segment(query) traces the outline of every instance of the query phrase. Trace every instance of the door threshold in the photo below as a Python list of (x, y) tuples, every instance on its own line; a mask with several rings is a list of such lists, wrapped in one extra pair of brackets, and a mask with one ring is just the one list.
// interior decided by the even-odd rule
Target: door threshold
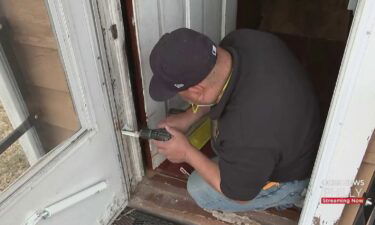
[(142, 181), (138, 186), (128, 206), (154, 215), (163, 218), (182, 224), (201, 225), (217, 225), (240, 224), (244, 224), (257, 225), (261, 224), (276, 225), (294, 225), (298, 223), (298, 216), (291, 211), (286, 210), (282, 213), (278, 212), (277, 214), (271, 210), (253, 212), (231, 213), (224, 213), (216, 211), (210, 212), (204, 210), (197, 206), (186, 190), (186, 181), (167, 176), (162, 174), (151, 171), (148, 175), (144, 177)]

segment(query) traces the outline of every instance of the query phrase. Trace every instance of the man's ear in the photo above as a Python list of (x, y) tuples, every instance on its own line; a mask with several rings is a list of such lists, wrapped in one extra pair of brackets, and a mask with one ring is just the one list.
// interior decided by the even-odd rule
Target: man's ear
[(186, 100), (192, 102), (196, 102), (202, 98), (203, 88), (197, 85), (190, 87), (187, 89), (183, 91), (179, 92), (180, 96), (184, 98)]
[(191, 99), (197, 100), (201, 100), (202, 96), (203, 96), (204, 88), (198, 84), (198, 85), (193, 86), (188, 88), (187, 91), (188, 94)]

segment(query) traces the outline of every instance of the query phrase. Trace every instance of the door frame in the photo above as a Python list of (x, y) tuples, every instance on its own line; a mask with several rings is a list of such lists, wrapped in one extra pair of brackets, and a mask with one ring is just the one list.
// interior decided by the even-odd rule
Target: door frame
[[(325, 195), (327, 181), (336, 180), (353, 181), (356, 176), (375, 127), (375, 106), (374, 102), (375, 96), (375, 78), (374, 74), (375, 68), (373, 61), (375, 57), (375, 2), (370, 0), (363, 0), (358, 2), (352, 26), (350, 32), (335, 88), (319, 149), (310, 181), (304, 207), (300, 219), (299, 224), (336, 224), (339, 220), (344, 208), (344, 204), (322, 204), (321, 199)], [(345, 186), (338, 196), (331, 197), (348, 197), (351, 186)]]
[(124, 171), (129, 181), (129, 191), (134, 190), (144, 175), (143, 157), (139, 138), (134, 138), (122, 135), (121, 130), (123, 129), (137, 131), (138, 127), (137, 115), (136, 114), (133, 94), (128, 61), (128, 57), (126, 53), (126, 38), (130, 38), (130, 34), (126, 34), (124, 28), (124, 19), (122, 9), (123, 9), (121, 0), (117, 0), (105, 1), (95, 0), (97, 5), (97, 11), (95, 12), (100, 21), (97, 25), (97, 28), (103, 30), (101, 33), (103, 38), (101, 44), (104, 48), (101, 48), (104, 63), (103, 67), (105, 74), (106, 83), (113, 119), (117, 140), (121, 150), (122, 157), (127, 168)]

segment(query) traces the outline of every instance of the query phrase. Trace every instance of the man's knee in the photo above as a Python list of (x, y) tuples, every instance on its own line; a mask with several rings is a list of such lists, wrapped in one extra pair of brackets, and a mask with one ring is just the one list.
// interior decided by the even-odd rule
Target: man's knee
[(187, 190), (190, 195), (194, 198), (198, 193), (201, 188), (202, 184), (202, 179), (195, 170), (189, 177), (188, 179), (187, 186)]
[(202, 208), (209, 208), (208, 202), (212, 201), (211, 197), (209, 194), (209, 186), (197, 172), (193, 172), (189, 177), (187, 184), (187, 190), (190, 195), (197, 204)]

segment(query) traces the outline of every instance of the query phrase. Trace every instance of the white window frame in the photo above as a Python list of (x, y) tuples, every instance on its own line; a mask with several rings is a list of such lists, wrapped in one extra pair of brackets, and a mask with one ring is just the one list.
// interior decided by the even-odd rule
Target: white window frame
[[(86, 78), (83, 74), (84, 62), (84, 56), (77, 56), (74, 50), (74, 46), (79, 46), (78, 42), (72, 38), (70, 34), (74, 34), (74, 36), (81, 35), (79, 31), (72, 29), (71, 25), (72, 21), (68, 21), (62, 6), (64, 2), (60, 0), (47, 0), (45, 4), (48, 9), (49, 16), (56, 22), (52, 26), (52, 27), (56, 33), (55, 36), (58, 40), (59, 48), (59, 52), (62, 58), (60, 63), (63, 63), (66, 73), (66, 77), (70, 89), (77, 90), (70, 94), (76, 106), (81, 106), (75, 108), (81, 128), (69, 138), (61, 143), (47, 154), (43, 156), (24, 174), (20, 176), (17, 181), (7, 188), (4, 192), (0, 194), (0, 212), (2, 208), (1, 203), (9, 199), (17, 199), (17, 196), (13, 196), (15, 192), (20, 189), (22, 193), (26, 193), (28, 188), (39, 182), (38, 175), (42, 174), (57, 166), (58, 157), (63, 157), (79, 148), (81, 142), (84, 142), (96, 133), (97, 128), (95, 116), (91, 113), (92, 102), (88, 101), (84, 95), (79, 94), (83, 89), (88, 90)], [(79, 47), (75, 47), (76, 49), (80, 49), (80, 52), (85, 52)], [(30, 180), (32, 182), (25, 183)], [(94, 66), (100, 66), (98, 64)]]
[[(358, 4), (340, 70), (319, 150), (310, 182), (304, 206), (299, 223), (300, 225), (310, 224), (337, 224), (344, 208), (344, 204), (333, 204), (329, 205), (320, 203), (322, 197), (330, 197), (325, 195), (325, 190), (324, 182), (331, 180), (354, 180), (356, 176), (375, 126), (375, 61), (375, 1), (369, 0), (361, 0)], [(343, 196), (338, 195), (334, 197), (348, 197), (350, 192), (350, 186), (346, 186), (344, 191), (347, 195)]]

